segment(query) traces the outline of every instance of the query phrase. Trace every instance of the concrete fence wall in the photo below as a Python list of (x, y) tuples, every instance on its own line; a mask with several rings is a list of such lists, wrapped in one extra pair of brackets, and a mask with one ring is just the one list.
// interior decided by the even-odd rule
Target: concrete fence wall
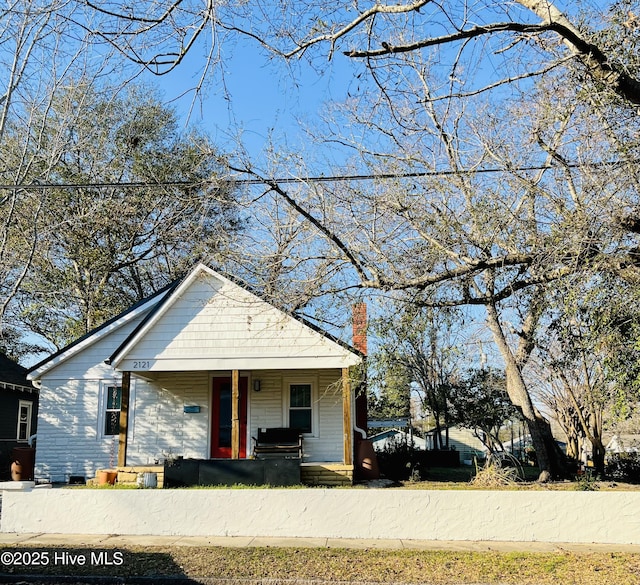
[(251, 536), (509, 541), (640, 544), (640, 492), (422, 491), (375, 489), (334, 490), (330, 489), (168, 490), (145, 490), (38, 489), (25, 492), (4, 492), (0, 531), (23, 533), (68, 533), (142, 535)]

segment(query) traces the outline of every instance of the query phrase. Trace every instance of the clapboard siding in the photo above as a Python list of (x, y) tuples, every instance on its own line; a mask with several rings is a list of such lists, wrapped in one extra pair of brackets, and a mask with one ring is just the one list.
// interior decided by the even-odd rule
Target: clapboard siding
[[(132, 375), (132, 387), (127, 455), (127, 465), (152, 465), (172, 455), (188, 458), (209, 458), (211, 373), (205, 372), (168, 372), (159, 374), (152, 382)], [(99, 409), (101, 381), (118, 379), (119, 374), (112, 371), (103, 379), (81, 379), (62, 381), (56, 386), (42, 386), (39, 436), (36, 463), (36, 477), (57, 481), (67, 481), (70, 475), (93, 477), (98, 469), (112, 466), (117, 460), (118, 447), (117, 438), (99, 436)], [(247, 432), (248, 457), (251, 455), (251, 437), (256, 437), (258, 428), (287, 425), (285, 396), (290, 381), (311, 381), (316, 389), (314, 407), (318, 413), (314, 436), (304, 438), (305, 462), (338, 462), (342, 460), (342, 402), (340, 369), (328, 370), (265, 370), (242, 373), (253, 379), (261, 380), (261, 392), (249, 391), (249, 422)], [(184, 412), (184, 405), (199, 405), (201, 412), (190, 414)]]
[(261, 391), (250, 393), (250, 435), (255, 437), (259, 428), (286, 426), (286, 396), (290, 382), (301, 381), (308, 381), (314, 384), (316, 391), (314, 407), (318, 413), (317, 420), (318, 428), (314, 429), (313, 436), (304, 438), (304, 461), (324, 462), (329, 461), (337, 462), (342, 460), (343, 450), (341, 370), (337, 369), (323, 370), (303, 369), (305, 370), (253, 371), (252, 378), (261, 380)]
[[(142, 466), (160, 463), (169, 455), (197, 458), (209, 457), (211, 430), (211, 379), (216, 376), (230, 376), (233, 369), (249, 378), (247, 454), (251, 454), (251, 439), (261, 427), (288, 426), (288, 384), (294, 381), (310, 381), (314, 387), (313, 434), (304, 440), (305, 462), (340, 462), (343, 456), (342, 369), (361, 362), (361, 355), (275, 308), (243, 288), (200, 264), (184, 281), (166, 293), (133, 308), (82, 340), (37, 366), (31, 374), (42, 385), (36, 461), (36, 476), (64, 482), (71, 474), (92, 477), (97, 469), (113, 466), (117, 462), (118, 439), (101, 435), (104, 382), (120, 382), (124, 370), (132, 373), (126, 465)], [(184, 413), (187, 404), (201, 407), (198, 413)], [(252, 381), (261, 380), (261, 392), (254, 392)]]
[(70, 475), (82, 475), (92, 478), (96, 468), (109, 466), (111, 461), (117, 461), (117, 437), (115, 442), (110, 438), (98, 439), (98, 409), (100, 380), (70, 380), (59, 385), (43, 384), (40, 393), (40, 402), (35, 474), (37, 478), (44, 478), (53, 481), (67, 481)]
[(284, 410), (282, 392), (282, 371), (278, 370), (268, 370), (264, 371), (255, 371), (251, 374), (253, 379), (259, 379), (261, 383), (261, 392), (250, 392), (249, 408), (250, 436), (256, 437), (258, 428), (279, 427), (284, 426), (283, 414)]
[[(135, 400), (132, 407), (132, 424), (130, 429), (127, 453), (127, 465), (147, 465), (162, 461), (170, 454), (183, 456), (187, 458), (207, 458), (209, 419), (209, 375), (205, 372), (165, 373), (153, 382), (137, 379), (135, 383)], [(184, 413), (184, 405), (200, 405), (200, 413)]]
[[(162, 363), (185, 359), (193, 361), (206, 360), (240, 359), (282, 359), (299, 360), (302, 368), (313, 364), (312, 360), (320, 358), (335, 359), (345, 366), (354, 364), (359, 360), (355, 354), (325, 336), (275, 308), (241, 287), (207, 272), (201, 272), (188, 288), (170, 302), (124, 351), (120, 357), (125, 367), (135, 361), (151, 361), (150, 370), (163, 370)], [(213, 369), (205, 365), (202, 369)]]
[(486, 447), (478, 437), (477, 438), (472, 430), (459, 427), (449, 427), (449, 446), (459, 451), (464, 459), (468, 459), (476, 454), (486, 452)]
[(342, 461), (343, 455), (343, 429), (342, 383), (340, 371), (320, 370), (319, 375), (319, 407), (321, 428), (320, 429), (320, 437), (313, 443), (313, 457), (308, 460), (312, 461), (337, 462)]

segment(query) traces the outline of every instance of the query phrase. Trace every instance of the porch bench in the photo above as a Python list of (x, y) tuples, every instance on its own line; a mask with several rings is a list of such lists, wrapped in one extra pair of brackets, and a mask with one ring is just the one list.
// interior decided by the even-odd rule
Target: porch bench
[(302, 435), (299, 429), (291, 428), (258, 428), (258, 437), (252, 437), (254, 443), (253, 450), (253, 454), (254, 458), (259, 458), (265, 456), (295, 457), (301, 459), (303, 454), (302, 443)]

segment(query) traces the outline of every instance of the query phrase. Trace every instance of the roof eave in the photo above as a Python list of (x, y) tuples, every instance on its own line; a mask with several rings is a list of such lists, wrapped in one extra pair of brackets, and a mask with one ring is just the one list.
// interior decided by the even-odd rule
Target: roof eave
[(158, 298), (165, 294), (171, 285), (170, 285), (133, 305), (123, 312), (102, 324), (52, 355), (49, 356), (30, 368), (27, 373), (27, 379), (32, 381), (38, 379), (47, 372), (93, 344), (100, 339), (108, 334), (112, 331), (117, 329), (146, 311), (152, 306), (158, 302)]

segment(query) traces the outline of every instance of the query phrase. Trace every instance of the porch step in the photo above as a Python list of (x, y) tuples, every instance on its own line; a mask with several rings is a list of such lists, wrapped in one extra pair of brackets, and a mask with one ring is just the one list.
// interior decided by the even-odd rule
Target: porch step
[[(300, 475), (301, 483), (312, 486), (341, 486), (352, 485), (353, 481), (353, 466), (336, 463), (303, 463), (300, 467)], [(125, 466), (116, 468), (117, 474), (117, 483), (127, 485), (137, 485), (138, 473), (152, 472), (157, 474), (157, 487), (161, 489), (164, 485), (164, 466), (148, 465), (150, 466)]]
[(164, 484), (164, 466), (159, 466), (151, 465), (149, 466), (131, 466), (117, 467), (117, 483), (127, 485), (137, 485), (138, 473), (152, 472), (157, 474), (157, 487), (162, 488)]
[(306, 485), (343, 486), (352, 485), (353, 481), (353, 466), (335, 463), (303, 463), (300, 468), (301, 474), (301, 482)]

